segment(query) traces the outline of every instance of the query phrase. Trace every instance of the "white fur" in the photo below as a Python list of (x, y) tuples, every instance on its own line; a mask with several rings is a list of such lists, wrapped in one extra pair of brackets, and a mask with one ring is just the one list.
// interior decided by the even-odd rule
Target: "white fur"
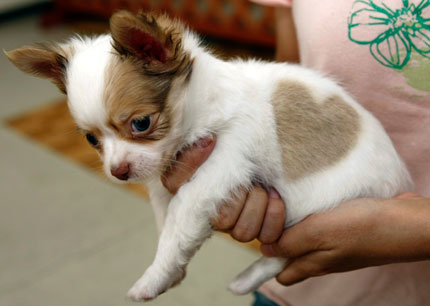
[(66, 79), (66, 86), (68, 93), (69, 108), (73, 117), (80, 128), (85, 129), (89, 129), (95, 125), (103, 128), (106, 121), (106, 112), (103, 106), (104, 90), (105, 83), (104, 80), (104, 71), (112, 56), (112, 52), (108, 52), (107, 47), (110, 46), (110, 36), (104, 35), (92, 39), (88, 38), (75, 37), (67, 44), (72, 46), (76, 54), (68, 60), (68, 65)]
[[(345, 200), (360, 197), (389, 197), (408, 189), (411, 178), (379, 122), (352, 99), (344, 90), (328, 79), (298, 66), (252, 61), (239, 61), (225, 62), (216, 58), (199, 46), (198, 40), (191, 32), (186, 32), (183, 39), (184, 47), (194, 60), (191, 78), (186, 87), (179, 90), (175, 102), (176, 121), (169, 135), (153, 145), (134, 144), (120, 139), (106, 125), (106, 115), (103, 98), (106, 93), (103, 87), (107, 65), (113, 54), (109, 35), (89, 40), (74, 40), (75, 54), (69, 62), (67, 73), (67, 87), (70, 109), (77, 123), (83, 128), (98, 127), (103, 133), (105, 173), (111, 178), (110, 169), (125, 160), (132, 164), (134, 180), (146, 179), (158, 224), (162, 228), (157, 252), (153, 263), (129, 292), (129, 298), (140, 301), (154, 298), (184, 278), (186, 266), (195, 252), (212, 232), (209, 220), (215, 215), (220, 205), (240, 187), (251, 187), (253, 179), (258, 178), (266, 186), (274, 186), (288, 205), (286, 227), (296, 223), (312, 213), (329, 209)], [(327, 96), (340, 95), (359, 113), (362, 127), (358, 142), (346, 157), (333, 166), (292, 182), (286, 180), (283, 170), (280, 147), (277, 136), (273, 108), (269, 101), (280, 80), (300, 81), (308, 87), (316, 101), (323, 101)], [(161, 184), (156, 169), (160, 165), (163, 151), (176, 151), (211, 133), (217, 133), (217, 143), (213, 152), (208, 159), (197, 171), (192, 180), (183, 186), (174, 197), (170, 196)], [(262, 258), (240, 275), (230, 286), (231, 291), (243, 294), (255, 289), (263, 282), (279, 273), (286, 260)]]

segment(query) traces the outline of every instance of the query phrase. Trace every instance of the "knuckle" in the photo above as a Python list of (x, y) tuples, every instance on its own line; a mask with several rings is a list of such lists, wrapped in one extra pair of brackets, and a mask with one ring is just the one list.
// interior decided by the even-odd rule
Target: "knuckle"
[(270, 204), (265, 214), (263, 226), (259, 236), (259, 240), (263, 243), (272, 243), (276, 241), (282, 234), (284, 226), (285, 220), (285, 216), (284, 216), (282, 207), (274, 207)]
[(212, 222), (212, 225), (216, 230), (225, 231), (229, 230), (233, 228), (234, 224), (231, 219), (227, 218), (222, 218), (221, 216), (217, 216)]
[(266, 190), (261, 187), (257, 186), (252, 189), (251, 194), (252, 197), (260, 200), (267, 201), (268, 197)]
[(288, 258), (295, 258), (296, 256), (296, 252), (291, 248), (290, 244), (286, 244), (284, 243), (278, 242), (278, 248), (283, 257)]
[(277, 240), (278, 236), (273, 233), (263, 233), (263, 232), (259, 235), (258, 239), (261, 243), (268, 244), (273, 243)]
[(212, 224), (216, 229), (225, 231), (231, 229), (235, 224), (235, 220), (232, 214), (232, 208), (229, 204), (225, 204), (225, 205), (220, 207), (218, 211), (217, 215), (212, 222)]
[(262, 233), (261, 232), (258, 238), (258, 239), (261, 243), (268, 244), (272, 243), (271, 238), (269, 234)]
[(252, 227), (248, 226), (237, 225), (233, 230), (231, 234), (234, 239), (240, 242), (249, 242), (253, 240), (256, 236)]
[(212, 224), (212, 227), (216, 230), (222, 231), (226, 231), (232, 228), (232, 224), (231, 226), (225, 219), (220, 219), (219, 217), (211, 221)]
[(326, 244), (326, 241), (327, 235), (322, 233), (318, 228), (317, 226), (314, 227), (308, 226), (304, 229), (304, 234), (303, 236), (309, 244), (313, 245), (315, 247), (321, 247)]
[(273, 217), (285, 219), (285, 208), (284, 204), (280, 201), (275, 199), (270, 199), (269, 201), (269, 205), (266, 213)]
[[(320, 225), (318, 222), (314, 222), (313, 220), (313, 216), (311, 214), (311, 216), (302, 221), (297, 225), (296, 229), (300, 228), (300, 237), (305, 240), (311, 243), (312, 244), (316, 241), (320, 239), (324, 236), (324, 234), (320, 229)], [(293, 233), (298, 235), (298, 232)]]

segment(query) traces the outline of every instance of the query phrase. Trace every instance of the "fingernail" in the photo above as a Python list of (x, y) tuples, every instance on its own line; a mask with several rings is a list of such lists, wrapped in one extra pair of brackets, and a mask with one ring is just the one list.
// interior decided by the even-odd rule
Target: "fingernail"
[(269, 196), (270, 198), (279, 199), (281, 198), (279, 194), (276, 190), (277, 189), (271, 188), (270, 188), (269, 192)]
[(197, 141), (196, 144), (197, 146), (201, 148), (205, 148), (209, 146), (213, 141), (213, 137), (205, 137), (207, 138), (202, 138)]

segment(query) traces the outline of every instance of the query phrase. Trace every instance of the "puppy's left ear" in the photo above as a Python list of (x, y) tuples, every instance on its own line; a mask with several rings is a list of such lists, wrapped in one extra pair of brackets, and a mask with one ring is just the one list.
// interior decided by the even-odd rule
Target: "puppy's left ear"
[(110, 26), (114, 47), (120, 55), (130, 56), (142, 63), (145, 70), (149, 72), (157, 73), (172, 72), (180, 67), (184, 59), (185, 55), (181, 45), (181, 39), (184, 27), (180, 22), (171, 20), (166, 15), (156, 16), (150, 13), (144, 14), (135, 14), (125, 11), (120, 11), (112, 16), (110, 20)]
[(18, 68), (24, 72), (43, 78), (48, 78), (65, 94), (65, 73), (67, 64), (67, 60), (66, 56), (61, 54), (60, 49), (56, 50), (55, 46), (41, 45), (37, 45), (35, 46), (23, 47), (8, 52), (4, 51), (9, 60)]

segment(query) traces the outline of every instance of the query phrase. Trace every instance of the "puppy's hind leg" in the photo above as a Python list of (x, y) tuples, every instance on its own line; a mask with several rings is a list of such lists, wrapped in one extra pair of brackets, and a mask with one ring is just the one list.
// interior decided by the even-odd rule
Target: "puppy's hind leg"
[(229, 290), (236, 294), (241, 295), (249, 293), (255, 290), (268, 280), (274, 277), (282, 271), (287, 263), (287, 259), (283, 258), (275, 258), (261, 257), (245, 270), (238, 275), (229, 285)]

